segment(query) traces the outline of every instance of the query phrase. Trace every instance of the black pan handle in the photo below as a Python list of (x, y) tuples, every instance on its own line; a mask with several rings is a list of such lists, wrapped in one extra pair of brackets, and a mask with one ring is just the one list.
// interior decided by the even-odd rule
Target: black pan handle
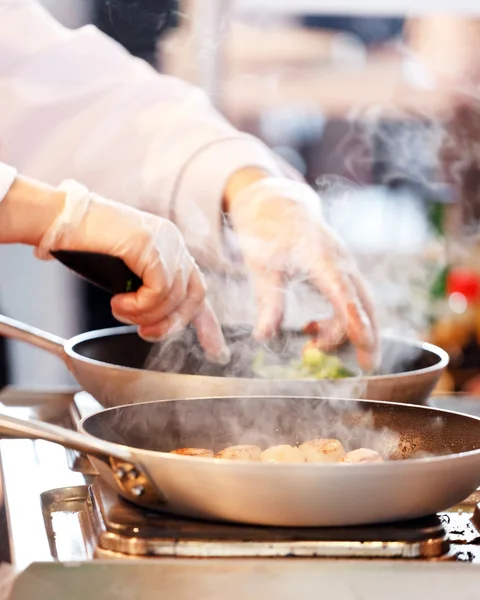
[(142, 285), (142, 280), (128, 268), (122, 259), (105, 254), (92, 252), (58, 250), (60, 251), (52, 251), (51, 255), (69, 269), (88, 281), (108, 292), (114, 295), (129, 292), (136, 292)]

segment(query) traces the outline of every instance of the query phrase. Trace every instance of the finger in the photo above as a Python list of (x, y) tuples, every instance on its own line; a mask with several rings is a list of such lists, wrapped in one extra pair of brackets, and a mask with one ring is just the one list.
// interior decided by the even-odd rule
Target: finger
[(231, 355), (222, 332), (221, 327), (213, 310), (208, 300), (206, 300), (202, 309), (198, 315), (193, 319), (193, 324), (196, 329), (199, 342), (205, 352), (207, 359), (213, 362), (225, 365), (230, 361)]
[(133, 322), (138, 322), (141, 316), (151, 312), (159, 305), (163, 302), (170, 292), (170, 288), (156, 291), (147, 286), (143, 285), (135, 293), (119, 294), (115, 295), (110, 302), (112, 311), (114, 315), (118, 320), (129, 319)]
[(371, 323), (349, 275), (341, 271), (341, 262), (334, 266), (316, 265), (312, 268), (311, 276), (318, 288), (331, 302), (337, 315), (345, 329), (350, 340), (356, 347), (371, 353), (375, 345), (374, 336)]
[(273, 336), (278, 330), (283, 318), (285, 307), (284, 276), (280, 271), (272, 270), (251, 270), (252, 280), (256, 302), (257, 312), (256, 327), (254, 333), (254, 337), (258, 340), (262, 340)]
[(150, 342), (158, 342), (170, 335), (178, 333), (184, 329), (186, 325), (181, 320), (178, 315), (178, 311), (175, 311), (166, 317), (161, 321), (154, 324), (155, 325), (141, 326), (138, 329), (138, 335), (143, 339)]
[(357, 361), (362, 370), (367, 373), (371, 373), (378, 368), (379, 361), (377, 352), (369, 350), (365, 350), (361, 348), (357, 347), (356, 352)]
[[(188, 280), (184, 270), (178, 272), (174, 280), (173, 285), (166, 297), (163, 293), (157, 294), (150, 294), (147, 287), (143, 292), (148, 298), (138, 300), (133, 311), (129, 304), (126, 309), (122, 303), (122, 299), (114, 304), (112, 298), (112, 311), (115, 317), (119, 320), (126, 319), (130, 322), (144, 327), (158, 323), (171, 313), (177, 309), (185, 299), (187, 290)], [(143, 310), (138, 310), (140, 306)]]
[(130, 293), (118, 294), (113, 297), (111, 301), (112, 310), (120, 316), (126, 316), (131, 319), (134, 315), (137, 319), (140, 314), (150, 311), (159, 304), (168, 296), (173, 285), (173, 277), (159, 255), (153, 255), (150, 253), (146, 266), (143, 270), (139, 268), (136, 262), (130, 262), (134, 259), (128, 254), (123, 257), (126, 264), (130, 268), (142, 279), (143, 284), (136, 292)]
[(373, 341), (373, 345), (371, 349), (364, 350), (358, 347), (357, 354), (357, 359), (362, 368), (369, 371), (375, 370), (378, 366), (380, 362), (380, 350), (378, 325), (375, 313), (374, 305), (371, 293), (363, 279), (358, 273), (353, 273), (351, 277), (363, 307), (366, 313), (371, 325)]
[(313, 323), (311, 326), (313, 337), (308, 344), (309, 346), (314, 347), (326, 352), (334, 350), (346, 341), (347, 337), (346, 330), (342, 320), (341, 320), (335, 316), (334, 317), (317, 322), (315, 324), (313, 333)]
[(350, 276), (358, 296), (372, 326), (372, 330), (375, 341), (378, 338), (378, 329), (376, 316), (372, 294), (365, 281), (357, 271), (353, 271)]
[(167, 335), (181, 331), (184, 327), (190, 323), (199, 311), (205, 299), (206, 291), (206, 286), (203, 277), (196, 267), (192, 272), (188, 285), (185, 299), (176, 310), (172, 312), (156, 324), (139, 328), (139, 335), (149, 341), (155, 341), (161, 339)]

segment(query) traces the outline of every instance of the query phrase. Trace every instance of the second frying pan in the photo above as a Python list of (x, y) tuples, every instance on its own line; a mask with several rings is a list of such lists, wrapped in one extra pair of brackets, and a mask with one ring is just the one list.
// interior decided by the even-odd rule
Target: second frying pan
[[(91, 394), (105, 407), (109, 407), (145, 401), (194, 397), (253, 395), (291, 395), (347, 397), (418, 404), (425, 402), (448, 362), (448, 354), (431, 344), (383, 336), (380, 374), (339, 380), (298, 380), (264, 379), (256, 377), (252, 370), (255, 354), (259, 348), (252, 339), (249, 327), (223, 327), (226, 339), (232, 351), (232, 361), (224, 368), (206, 361), (192, 328), (188, 328), (182, 333), (155, 345), (146, 342), (137, 335), (135, 327), (122, 327), (88, 332), (67, 340), (4, 316), (0, 315), (0, 335), (27, 342), (53, 353), (62, 358), (82, 388)], [(288, 357), (298, 357), (307, 337), (295, 332), (285, 332), (269, 344), (273, 353)], [(348, 365), (348, 346), (344, 358)]]
[[(0, 433), (48, 440), (88, 453), (102, 477), (122, 495), (139, 505), (193, 517), (265, 525), (297, 527), (367, 524), (410, 519), (440, 512), (462, 501), (480, 485), (480, 419), (429, 408), (390, 403), (312, 398), (244, 397), (240, 398), (212, 398), (144, 403), (105, 410), (86, 418), (82, 424), (83, 434), (51, 425), (0, 416)], [(275, 464), (173, 455), (169, 451), (182, 447), (204, 447), (216, 451), (233, 444), (258, 444), (262, 449), (275, 444), (294, 444), (318, 437), (338, 437), (347, 448), (370, 447), (393, 459), (379, 464), (341, 464), (331, 463)]]

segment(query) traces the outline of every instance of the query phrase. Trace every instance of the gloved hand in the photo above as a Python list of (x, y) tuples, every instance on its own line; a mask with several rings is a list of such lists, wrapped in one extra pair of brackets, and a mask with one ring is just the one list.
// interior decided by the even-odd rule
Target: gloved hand
[(177, 332), (192, 322), (196, 330), (201, 345), (210, 357), (221, 362), (228, 362), (229, 354), (220, 326), (206, 297), (206, 286), (204, 278), (185, 245), (182, 235), (174, 224), (168, 220), (111, 201), (89, 192), (86, 188), (73, 181), (65, 181), (58, 188), (66, 193), (65, 207), (44, 235), (36, 251), (38, 258), (49, 259), (51, 250), (79, 250), (103, 253), (122, 258), (128, 267), (143, 280), (143, 285), (137, 292), (116, 295), (111, 302), (112, 312), (120, 322), (139, 325), (139, 335), (149, 341), (155, 341), (170, 333)]
[(280, 178), (264, 178), (245, 187), (230, 200), (228, 209), (231, 224), (236, 233), (241, 252), (252, 277), (258, 312), (256, 334), (260, 339), (271, 335), (279, 328), (284, 312), (284, 289), (289, 279), (305, 276), (308, 282), (331, 301), (335, 312), (335, 319), (328, 331), (323, 331), (323, 340), (326, 347), (334, 345), (346, 334), (356, 347), (359, 364), (365, 369), (375, 368), (377, 360), (378, 340), (373, 308), (366, 286), (356, 267), (354, 260), (345, 247), (323, 220), (319, 199), (316, 193), (304, 183)]

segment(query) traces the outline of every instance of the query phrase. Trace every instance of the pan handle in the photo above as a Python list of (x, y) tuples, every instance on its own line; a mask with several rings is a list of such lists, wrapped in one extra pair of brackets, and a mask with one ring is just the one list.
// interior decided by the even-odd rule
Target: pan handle
[(12, 438), (42, 440), (56, 443), (64, 447), (94, 456), (101, 459), (110, 458), (112, 457), (121, 461), (134, 461), (132, 454), (124, 447), (81, 433), (77, 432), (55, 425), (36, 420), (26, 420), (2, 413), (0, 416), (0, 438)]
[(66, 340), (60, 337), (29, 325), (22, 322), (0, 314), (0, 335), (13, 339), (22, 341), (38, 347), (63, 358), (64, 352), (64, 347)]
[(148, 507), (165, 505), (166, 499), (156, 483), (128, 448), (88, 435), (70, 430), (51, 424), (35, 420), (25, 420), (2, 413), (0, 417), (0, 437), (40, 440), (43, 440), (59, 444), (64, 447), (93, 456), (102, 461), (107, 467), (121, 492), (134, 502)]

